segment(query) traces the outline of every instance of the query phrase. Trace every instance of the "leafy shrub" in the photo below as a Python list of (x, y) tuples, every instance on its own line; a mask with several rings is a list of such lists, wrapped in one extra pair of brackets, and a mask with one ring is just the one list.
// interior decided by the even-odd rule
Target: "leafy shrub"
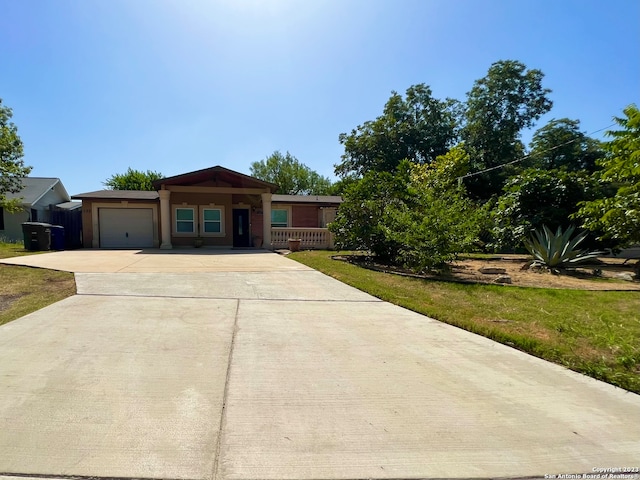
[[(491, 247), (497, 251), (512, 251), (518, 248), (529, 233), (546, 225), (556, 227), (570, 224), (570, 216), (578, 211), (578, 202), (589, 200), (602, 196), (605, 187), (585, 171), (571, 172), (563, 170), (545, 170), (531, 168), (524, 171), (508, 180), (492, 212), (493, 222)], [(590, 248), (602, 248), (592, 239), (587, 239)]]
[(409, 180), (408, 171), (404, 171), (393, 174), (386, 172), (370, 172), (361, 179), (354, 182), (346, 188), (343, 196), (344, 200), (340, 206), (335, 220), (329, 225), (329, 229), (335, 234), (335, 246), (340, 250), (360, 250), (369, 251), (384, 260), (392, 260), (400, 245), (387, 236), (385, 226), (387, 219), (388, 207), (395, 202), (404, 202), (408, 199), (406, 190)]
[(624, 109), (625, 118), (614, 117), (615, 122), (623, 129), (615, 131), (608, 131), (606, 135), (613, 137), (611, 141), (604, 143), (604, 148), (608, 155), (597, 163), (603, 170), (598, 174), (603, 182), (611, 182), (615, 189), (604, 197), (595, 200), (582, 202), (580, 209), (575, 217), (583, 220), (583, 226), (598, 235), (605, 240), (612, 240), (623, 246), (640, 242), (640, 111), (637, 106), (631, 105)]
[(464, 194), (462, 187), (435, 188), (425, 181), (421, 172), (414, 176), (415, 166), (405, 160), (394, 173), (371, 172), (347, 189), (336, 219), (329, 227), (336, 235), (335, 242), (338, 249), (356, 249), (370, 251), (381, 259), (406, 266), (416, 271), (439, 268), (456, 257), (458, 253), (471, 250), (475, 242), (483, 220), (482, 212)]

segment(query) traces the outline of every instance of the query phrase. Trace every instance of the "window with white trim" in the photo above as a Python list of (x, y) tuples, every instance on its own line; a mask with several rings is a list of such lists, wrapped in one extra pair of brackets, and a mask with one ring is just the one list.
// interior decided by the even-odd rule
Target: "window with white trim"
[(195, 212), (194, 208), (177, 207), (175, 210), (175, 233), (195, 233)]
[(288, 227), (289, 223), (289, 209), (271, 209), (271, 227)]
[(202, 225), (203, 225), (202, 232), (204, 234), (219, 234), (223, 232), (222, 225), (222, 212), (220, 208), (203, 208), (202, 211), (203, 218)]

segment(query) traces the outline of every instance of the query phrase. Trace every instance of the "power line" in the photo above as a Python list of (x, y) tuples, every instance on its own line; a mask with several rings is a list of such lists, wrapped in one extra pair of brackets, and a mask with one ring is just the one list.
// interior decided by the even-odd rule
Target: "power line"
[[(531, 157), (531, 153), (515, 160), (506, 163), (491, 167), (485, 169), (477, 172), (469, 173), (463, 176), (456, 178), (459, 182), (466, 178), (476, 176), (481, 174), (508, 166), (519, 162)], [(547, 153), (557, 149), (575, 142), (580, 139), (574, 139), (559, 145), (550, 148), (539, 153)], [(604, 130), (612, 127), (616, 125), (615, 123), (609, 125), (594, 131), (585, 136), (589, 137), (596, 133), (600, 132)]]

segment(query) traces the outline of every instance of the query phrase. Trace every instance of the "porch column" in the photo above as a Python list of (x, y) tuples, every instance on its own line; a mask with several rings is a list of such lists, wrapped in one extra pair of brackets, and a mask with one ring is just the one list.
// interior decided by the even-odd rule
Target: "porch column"
[(272, 193), (261, 193), (262, 198), (263, 220), (263, 246), (268, 249), (272, 249), (271, 238), (271, 203)]
[(162, 189), (158, 191), (160, 199), (160, 209), (161, 231), (161, 249), (172, 249), (171, 238), (171, 220), (170, 197), (171, 191)]

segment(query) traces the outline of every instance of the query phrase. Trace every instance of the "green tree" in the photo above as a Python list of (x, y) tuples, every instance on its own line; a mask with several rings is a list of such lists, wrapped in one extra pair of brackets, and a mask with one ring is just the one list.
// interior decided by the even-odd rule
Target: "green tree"
[(152, 183), (155, 181), (160, 179), (164, 176), (159, 172), (148, 170), (146, 172), (133, 169), (130, 166), (124, 174), (114, 174), (102, 184), (113, 190), (135, 190), (152, 191), (156, 190)]
[(372, 121), (368, 121), (349, 132), (340, 134), (339, 139), (345, 150), (341, 162), (335, 166), (336, 175), (342, 177), (353, 175), (360, 177), (369, 171), (382, 171), (393, 172), (403, 159), (407, 159), (416, 164), (430, 163), (439, 155), (445, 154), (458, 138), (457, 130), (459, 109), (459, 102), (451, 99), (441, 100), (433, 98), (431, 89), (426, 84), (419, 84), (407, 88), (405, 97), (395, 92), (385, 104), (382, 115)]
[(471, 162), (470, 157), (463, 144), (460, 144), (450, 149), (446, 154), (438, 156), (433, 163), (422, 165), (415, 165), (412, 172), (414, 180), (426, 186), (440, 190), (445, 192), (457, 186), (461, 177), (469, 173)]
[[(493, 227), (491, 232), (493, 237), (492, 246), (496, 251), (512, 251), (520, 247), (523, 240), (534, 230), (541, 230), (545, 224), (554, 230), (559, 227), (566, 228), (572, 224), (571, 215), (578, 211), (578, 202), (595, 199), (602, 196), (603, 186), (584, 170), (572, 172), (561, 169), (548, 170), (531, 168), (524, 171), (508, 180), (492, 212)], [(589, 247), (599, 246), (590, 242)]]
[(341, 196), (346, 192), (347, 188), (359, 180), (355, 175), (348, 175), (337, 180), (337, 181), (333, 182), (329, 190), (328, 194), (331, 195)]
[(386, 220), (388, 212), (387, 207), (395, 202), (404, 202), (408, 200), (407, 185), (409, 181), (409, 170), (405, 169), (394, 173), (371, 171), (365, 174), (362, 179), (356, 181), (347, 187), (343, 195), (344, 200), (338, 210), (336, 218), (329, 226), (330, 230), (335, 234), (335, 244), (338, 249), (352, 249), (369, 251), (383, 260), (392, 260), (400, 246), (386, 235)]
[(279, 186), (277, 193), (281, 194), (300, 195), (329, 195), (331, 188), (331, 181), (329, 178), (322, 176), (302, 163), (288, 152), (284, 156), (278, 151), (276, 151), (264, 160), (252, 163), (250, 167), (251, 175), (259, 179), (275, 184)]
[[(548, 98), (550, 90), (542, 87), (543, 73), (536, 69), (527, 70), (525, 65), (517, 61), (505, 60), (492, 64), (486, 76), (476, 81), (467, 96), (465, 115), (465, 124), (462, 130), (462, 137), (472, 158), (472, 171), (480, 171), (516, 160), (524, 155), (524, 147), (520, 139), (521, 131), (534, 125), (535, 121), (551, 109), (552, 103)], [(484, 199), (499, 194), (508, 176), (514, 174), (516, 170), (502, 167), (485, 173), (469, 177), (465, 180), (470, 194), (475, 198)]]
[(336, 247), (341, 248), (353, 248), (370, 251), (381, 259), (406, 266), (418, 271), (422, 271), (441, 267), (455, 258), (458, 253), (471, 249), (482, 224), (481, 211), (472, 204), (458, 187), (432, 188), (424, 180), (424, 171), (407, 161), (402, 161), (394, 173), (370, 171), (359, 181), (351, 185), (346, 192), (335, 221), (328, 227), (336, 234)]
[(530, 146), (530, 155), (527, 164), (535, 168), (550, 169), (562, 168), (569, 171), (585, 170), (591, 173), (596, 170), (596, 161), (605, 155), (599, 141), (589, 137), (579, 130), (580, 120), (571, 120), (566, 117), (558, 120), (554, 119), (534, 133)]
[(23, 159), (23, 144), (17, 132), (17, 128), (11, 120), (13, 113), (11, 108), (2, 105), (2, 99), (0, 99), (0, 206), (9, 212), (19, 211), (21, 203), (19, 199), (7, 200), (6, 193), (18, 193), (22, 188), (22, 178), (26, 177), (30, 172), (33, 167), (25, 166)]
[(583, 226), (589, 230), (605, 232), (600, 236), (604, 240), (612, 240), (624, 245), (640, 242), (640, 112), (636, 105), (631, 105), (623, 110), (625, 117), (614, 117), (615, 122), (620, 126), (620, 130), (608, 131), (607, 135), (613, 139), (604, 143), (603, 147), (607, 154), (605, 158), (599, 160), (598, 165), (603, 168), (599, 175), (602, 182), (610, 182), (615, 188), (615, 193), (599, 199), (583, 203), (576, 217), (583, 219)]

